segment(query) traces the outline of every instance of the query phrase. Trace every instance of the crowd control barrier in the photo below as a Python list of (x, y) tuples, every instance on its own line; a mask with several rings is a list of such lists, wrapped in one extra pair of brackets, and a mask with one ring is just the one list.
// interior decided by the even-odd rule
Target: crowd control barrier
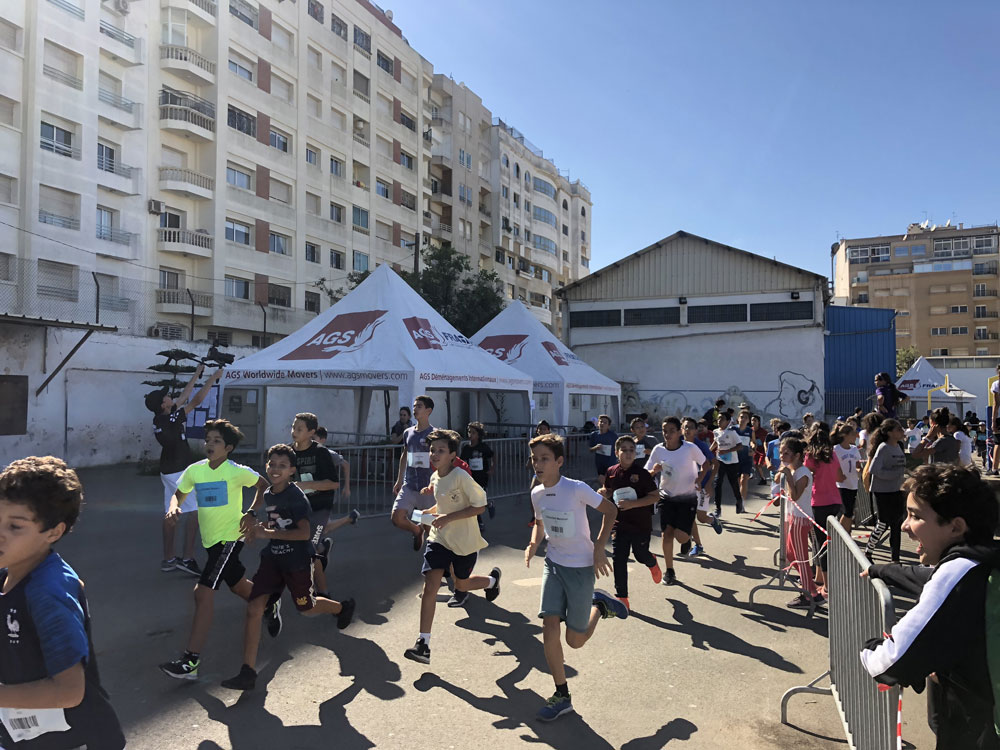
[[(783, 695), (781, 702), (781, 722), (787, 724), (788, 701), (797, 694), (821, 694), (833, 696), (843, 722), (849, 746), (854, 750), (894, 750), (897, 746), (897, 726), (900, 693), (898, 687), (882, 690), (863, 667), (859, 654), (867, 641), (890, 631), (894, 623), (894, 608), (891, 594), (883, 581), (860, 577), (860, 573), (871, 565), (856, 544), (834, 517), (827, 520), (829, 541), (828, 556), (830, 669), (805, 686), (792, 688)], [(828, 678), (830, 683), (829, 688), (818, 685)]]

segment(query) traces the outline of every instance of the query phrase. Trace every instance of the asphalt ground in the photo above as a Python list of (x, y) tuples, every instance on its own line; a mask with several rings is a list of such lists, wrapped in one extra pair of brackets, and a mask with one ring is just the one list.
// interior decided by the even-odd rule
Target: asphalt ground
[[(780, 698), (788, 688), (804, 685), (828, 670), (827, 617), (785, 608), (795, 590), (761, 592), (754, 606), (748, 604), (748, 590), (772, 577), (778, 513), (772, 509), (754, 523), (751, 515), (736, 516), (730, 499), (724, 509), (725, 533), (701, 527), (709, 556), (676, 562), (679, 586), (654, 586), (645, 567), (630, 562), (631, 618), (604, 621), (582, 650), (564, 648), (576, 714), (542, 724), (533, 715), (554, 690), (545, 668), (538, 608), (543, 560), (524, 566), (523, 551), (529, 537), (527, 496), (500, 502), (496, 519), (487, 522), (488, 547), (481, 553), (476, 572), (485, 573), (495, 564), (503, 569), (502, 592), (494, 604), (475, 593), (465, 609), (446, 608), (447, 588), (439, 595), (428, 667), (402, 658), (418, 633), (421, 555), (412, 550), (411, 537), (391, 527), (387, 517), (369, 517), (336, 532), (328, 575), (334, 597), (357, 599), (356, 621), (340, 632), (332, 619), (299, 617), (286, 594), (283, 631), (277, 640), (262, 636), (257, 689), (244, 695), (221, 687), (220, 681), (239, 672), (245, 604), (225, 588), (216, 595), (214, 622), (197, 682), (179, 682), (162, 675), (156, 665), (181, 653), (191, 624), (193, 577), (179, 572), (160, 573), (162, 493), (158, 477), (138, 476), (133, 466), (80, 471), (88, 501), (77, 528), (57, 548), (86, 581), (101, 676), (133, 750), (297, 748), (447, 748), (483, 750), (540, 746), (567, 750), (683, 748), (791, 748), (805, 750), (847, 747), (844, 731), (832, 696), (804, 695), (791, 699), (788, 725), (780, 724)], [(933, 747), (922, 697), (906, 692), (903, 734), (909, 747)], [(765, 505), (764, 488), (756, 487), (747, 507), (754, 513)], [(256, 568), (259, 544), (241, 555), (251, 575)], [(613, 581), (602, 577), (597, 586), (614, 593)]]

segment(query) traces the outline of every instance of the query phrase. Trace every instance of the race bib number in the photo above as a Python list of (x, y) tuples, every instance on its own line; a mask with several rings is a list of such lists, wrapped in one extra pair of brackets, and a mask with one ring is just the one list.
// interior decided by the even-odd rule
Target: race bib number
[(668, 481), (672, 478), (674, 471), (674, 467), (664, 462), (661, 466), (661, 481)]
[(744, 446), (749, 447), (750, 443), (750, 437), (745, 435), (740, 437), (740, 441)]
[(300, 481), (305, 482), (309, 482), (313, 481), (313, 476), (310, 472), (305, 472), (300, 474)]
[(612, 456), (612, 446), (603, 444), (598, 446), (597, 454), (604, 456)]
[(622, 501), (637, 500), (637, 494), (634, 488), (630, 487), (625, 487), (614, 490), (613, 499), (616, 505), (620, 505)]
[(484, 468), (484, 460), (480, 457), (475, 458), (471, 458), (468, 463), (471, 470), (474, 471), (482, 471)]
[(2, 708), (0, 712), (0, 719), (11, 738), (15, 743), (34, 739), (49, 732), (63, 732), (70, 729), (62, 709), (20, 709)]
[(736, 463), (737, 459), (735, 452), (724, 452), (719, 454), (719, 462), (726, 464), (731, 464)]
[(542, 518), (546, 533), (549, 537), (556, 538), (564, 538), (573, 536), (575, 531), (574, 516), (574, 511), (564, 511), (542, 510)]
[(423, 451), (425, 452), (408, 452), (407, 457), (407, 465), (412, 468), (429, 468), (430, 464), (429, 459), (429, 452)]
[(637, 459), (645, 458), (646, 454), (645, 450), (645, 446), (641, 443), (637, 443), (635, 447), (636, 455)]
[(195, 490), (198, 507), (208, 508), (225, 506), (228, 502), (228, 489), (226, 481), (212, 481), (214, 482), (195, 483)]

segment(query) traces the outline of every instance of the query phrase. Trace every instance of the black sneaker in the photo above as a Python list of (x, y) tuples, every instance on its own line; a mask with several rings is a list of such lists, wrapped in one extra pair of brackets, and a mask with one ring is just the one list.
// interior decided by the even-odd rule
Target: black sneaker
[(160, 568), (161, 572), (170, 572), (177, 569), (177, 564), (181, 561), (179, 557), (173, 557), (173, 558), (162, 560)]
[(422, 638), (418, 638), (414, 646), (404, 651), (405, 658), (425, 664), (429, 664), (431, 652), (429, 647)]
[(359, 509), (353, 509), (349, 514), (350, 521), (351, 525), (355, 525), (361, 516)]
[(685, 557), (689, 555), (691, 549), (692, 543), (690, 539), (689, 540), (681, 544), (680, 549), (680, 555)]
[(501, 571), (498, 567), (494, 567), (489, 574), (495, 578), (495, 584), (485, 590), (485, 598), (491, 602), (497, 599), (500, 593), (500, 587)]
[(662, 581), (663, 585), (676, 585), (678, 582), (675, 572), (671, 567), (665, 570), (665, 574)]
[(202, 571), (195, 560), (192, 558), (187, 559), (177, 559), (175, 565), (175, 569), (189, 574), (198, 577), (202, 576)]
[(221, 685), (226, 688), (235, 690), (246, 691), (254, 689), (257, 675), (256, 671), (244, 663), (238, 675), (232, 678), (222, 681)]
[(341, 612), (336, 615), (337, 624), (337, 628), (343, 630), (351, 624), (355, 608), (355, 600), (352, 598), (341, 602), (342, 607)]
[(495, 518), (496, 510), (495, 503), (491, 501), (488, 501), (487, 508), (487, 512), (488, 516), (491, 520)]
[(454, 593), (447, 602), (447, 606), (451, 608), (456, 608), (464, 606), (467, 602), (471, 592), (455, 591)]
[(323, 571), (327, 570), (329, 555), (330, 551), (333, 545), (333, 540), (329, 537), (325, 537), (316, 549), (316, 557), (320, 560)]
[(264, 618), (266, 622), (267, 631), (270, 637), (275, 638), (280, 634), (282, 628), (281, 607), (281, 602), (280, 598), (272, 602), (274, 603), (265, 610)]
[(159, 665), (159, 669), (165, 674), (175, 679), (190, 680), (196, 680), (198, 676), (198, 670), (200, 663), (200, 658), (192, 658), (184, 654), (181, 658), (165, 663)]

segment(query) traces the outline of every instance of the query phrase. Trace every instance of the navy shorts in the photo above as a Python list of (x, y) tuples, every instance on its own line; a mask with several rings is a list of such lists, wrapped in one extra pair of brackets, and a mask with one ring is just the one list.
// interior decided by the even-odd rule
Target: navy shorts
[(661, 533), (668, 527), (687, 533), (691, 532), (697, 513), (697, 494), (692, 494), (666, 498), (661, 497), (659, 504), (659, 510)]
[(447, 572), (453, 566), (455, 579), (464, 579), (470, 578), (477, 560), (478, 552), (467, 555), (458, 555), (445, 546), (437, 542), (428, 541), (425, 548), (422, 571), (424, 575), (433, 570), (443, 570)]

